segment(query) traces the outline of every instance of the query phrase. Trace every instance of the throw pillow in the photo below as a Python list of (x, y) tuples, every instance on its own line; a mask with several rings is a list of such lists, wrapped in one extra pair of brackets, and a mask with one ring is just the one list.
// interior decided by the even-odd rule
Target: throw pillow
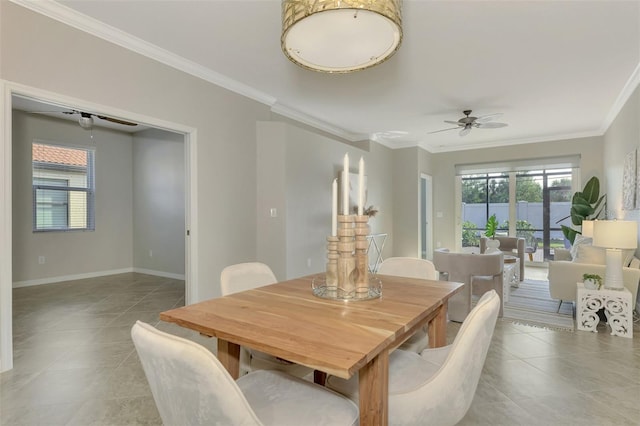
[(578, 249), (580, 246), (585, 245), (591, 246), (593, 240), (589, 237), (585, 237), (581, 234), (577, 234), (575, 237), (574, 242), (570, 250), (571, 255), (572, 259), (576, 260)]
[(623, 267), (628, 267), (633, 259), (635, 255), (635, 249), (623, 249), (622, 251), (623, 263)]
[(577, 263), (605, 265), (606, 263), (606, 254), (604, 248), (596, 247), (589, 245), (582, 244), (578, 246), (576, 257), (573, 258), (573, 262)]

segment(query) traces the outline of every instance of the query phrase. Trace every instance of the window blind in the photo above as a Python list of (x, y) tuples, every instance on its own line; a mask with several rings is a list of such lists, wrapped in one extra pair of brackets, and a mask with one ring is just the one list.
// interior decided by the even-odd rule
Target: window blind
[(457, 176), (466, 175), (492, 173), (503, 173), (536, 170), (544, 170), (578, 168), (580, 164), (580, 155), (573, 155), (569, 156), (553, 157), (505, 161), (501, 162), (493, 162), (469, 164), (460, 164), (455, 166)]

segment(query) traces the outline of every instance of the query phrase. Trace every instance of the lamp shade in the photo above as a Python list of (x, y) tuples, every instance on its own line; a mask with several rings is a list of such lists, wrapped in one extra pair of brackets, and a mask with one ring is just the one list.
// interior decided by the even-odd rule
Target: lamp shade
[(593, 237), (593, 233), (594, 221), (590, 220), (583, 220), (582, 223), (582, 230), (581, 232), (584, 237), (589, 237), (589, 238)]
[(620, 249), (633, 249), (637, 248), (638, 232), (637, 221), (598, 220), (594, 222), (593, 231), (593, 245), (600, 247)]
[(282, 0), (282, 25), (281, 46), (284, 53), (292, 62), (310, 70), (332, 73), (342, 73), (355, 71), (371, 67), (384, 61), (396, 52), (400, 45), (402, 38), (401, 7), (402, 0)]

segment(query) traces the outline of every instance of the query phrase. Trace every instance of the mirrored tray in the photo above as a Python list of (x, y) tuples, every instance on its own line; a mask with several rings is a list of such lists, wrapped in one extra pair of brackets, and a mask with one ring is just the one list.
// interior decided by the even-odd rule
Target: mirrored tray
[(368, 287), (359, 287), (352, 291), (348, 291), (336, 286), (327, 286), (326, 281), (324, 276), (319, 276), (312, 279), (312, 291), (315, 296), (331, 300), (352, 301), (360, 301), (376, 299), (381, 297), (382, 293), (382, 284), (381, 280), (373, 276), (369, 276), (369, 283)]

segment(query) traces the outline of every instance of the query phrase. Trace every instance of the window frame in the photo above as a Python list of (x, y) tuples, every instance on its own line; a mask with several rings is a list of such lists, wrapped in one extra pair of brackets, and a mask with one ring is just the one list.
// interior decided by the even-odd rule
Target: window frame
[[(95, 231), (95, 148), (83, 146), (72, 146), (40, 140), (34, 140), (31, 146), (38, 145), (85, 151), (87, 155), (87, 167), (34, 161), (32, 153), (31, 162), (32, 204), (32, 230), (34, 233), (49, 232)], [(38, 228), (37, 190), (42, 190), (65, 191), (67, 194), (67, 210), (66, 221), (67, 223), (65, 227), (46, 228)], [(40, 176), (36, 176), (34, 172), (36, 168), (67, 172), (86, 172), (86, 187), (48, 185), (33, 183), (37, 179), (51, 179), (51, 178)], [(85, 220), (86, 226), (81, 228), (70, 228), (70, 200), (72, 192), (82, 192), (86, 194), (86, 216)]]

